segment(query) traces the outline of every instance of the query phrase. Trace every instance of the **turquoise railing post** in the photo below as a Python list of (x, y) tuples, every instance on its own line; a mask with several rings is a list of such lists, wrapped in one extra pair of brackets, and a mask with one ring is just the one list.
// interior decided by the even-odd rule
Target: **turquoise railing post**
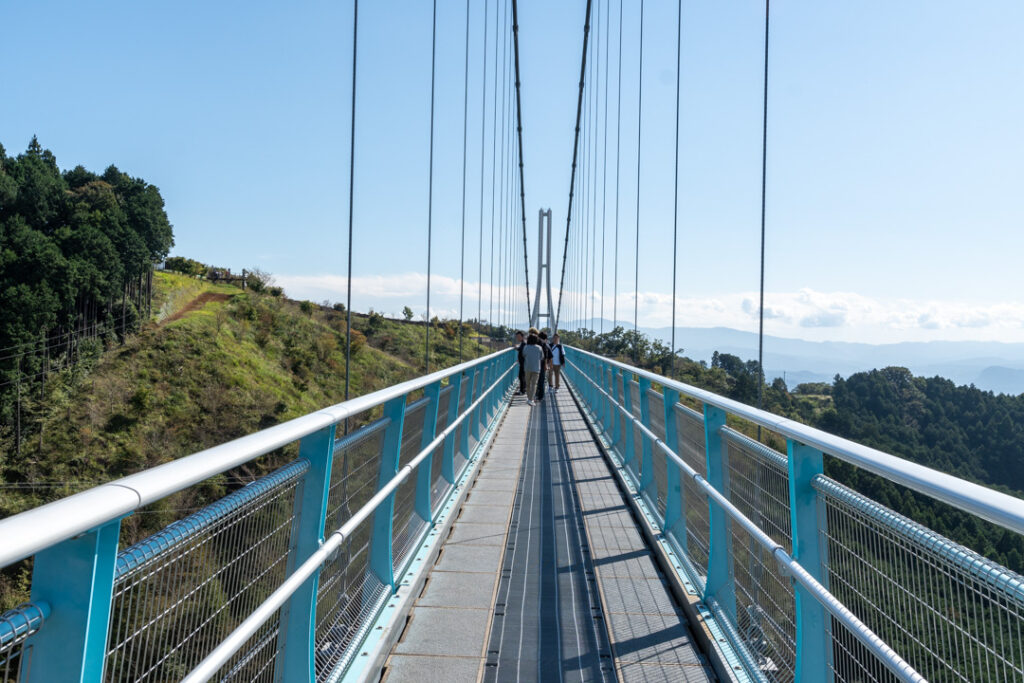
[[(335, 438), (335, 426), (331, 425), (301, 439), (298, 456), (308, 461), (311, 466), (295, 490), (294, 515), (290, 536), (286, 573), (290, 574), (319, 548), (324, 538)], [(315, 680), (314, 660), (317, 598), (319, 570), (298, 589), (281, 609), (277, 646), (278, 654), (275, 664), (275, 681)]]
[[(454, 431), (445, 438), (442, 456), (442, 475), (449, 484), (455, 484), (454, 458), (455, 444), (455, 433)], [(447, 425), (451, 425), (457, 418), (459, 410), (460, 394), (463, 382), (463, 373), (455, 373), (449, 379), (450, 392), (448, 402), (448, 414)]]
[[(477, 398), (476, 383), (476, 372), (473, 372), (465, 376), (463, 389), (466, 393), (465, 407), (468, 407)], [(467, 461), (470, 455), (469, 440), (471, 430), (469, 424), (463, 423), (460, 433), (460, 439), (459, 450)], [(458, 475), (462, 471), (455, 473)]]
[(623, 421), (623, 428), (625, 444), (623, 450), (622, 458), (624, 467), (635, 477), (635, 454), (634, 441), (635, 429), (630, 418), (633, 414), (632, 403), (631, 378), (631, 373), (623, 371), (621, 375), (622, 404), (627, 414), (622, 415)]
[[(682, 477), (682, 471), (673, 460), (666, 458), (666, 504), (664, 526), (665, 533), (674, 539), (680, 549), (685, 553), (687, 552), (687, 540), (686, 525), (682, 524), (679, 529), (674, 528), (682, 516), (684, 496)], [(677, 419), (675, 407), (679, 399), (679, 391), (665, 387), (663, 391), (663, 398), (665, 433), (665, 444), (673, 453), (680, 454)]]
[(604, 366), (604, 371), (602, 379), (603, 383), (603, 388), (606, 393), (605, 399), (606, 413), (606, 433), (611, 437), (614, 443), (614, 434), (618, 411), (612, 402), (612, 396), (614, 396), (614, 367), (605, 361)]
[[(715, 599), (734, 624), (737, 618), (729, 522), (727, 513), (709, 499), (709, 553), (707, 579), (704, 594), (704, 600)], [(728, 496), (726, 487), (727, 449), (723, 447), (721, 431), (726, 422), (726, 413), (720, 409), (705, 403), (704, 417), (707, 481), (722, 494)]]
[[(621, 448), (624, 417), (621, 412), (617, 407), (613, 407), (613, 432), (612, 439), (613, 449)], [(611, 393), (615, 401), (621, 405), (622, 401), (620, 394), (620, 389), (622, 385), (621, 379), (622, 371), (617, 368), (613, 368), (611, 380)], [(625, 459), (625, 448), (619, 455), (624, 462)]]
[[(656, 486), (653, 471), (652, 442), (645, 434), (641, 434), (641, 464), (640, 486), (641, 490), (653, 508), (658, 508), (655, 504), (657, 496)], [(647, 429), (651, 428), (650, 400), (649, 393), (651, 381), (641, 375), (638, 379), (639, 389), (639, 398), (642, 423)]]
[[(789, 491), (793, 558), (823, 586), (828, 587), (828, 578), (820, 542), (821, 525), (826, 521), (819, 516), (819, 497), (812, 484), (813, 477), (823, 473), (823, 452), (787, 438)], [(800, 585), (795, 584), (796, 635), (796, 681), (831, 681), (831, 642), (827, 631), (829, 618), (822, 605)]]
[(607, 369), (605, 361), (598, 359), (595, 364), (595, 374), (598, 376), (593, 378), (598, 386), (595, 388), (596, 404), (596, 410), (598, 419), (599, 427), (602, 433), (607, 434), (609, 430), (609, 404), (605, 395), (601, 393), (598, 389), (607, 391), (606, 382)]
[[(432, 506), (432, 480), (431, 482), (433, 453), (430, 453), (419, 465), (417, 471), (415, 502), (415, 509), (420, 518), (429, 523), (433, 521)], [(430, 401), (425, 409), (421, 444), (420, 449), (426, 448), (436, 436), (436, 431), (439, 405), (439, 396), (441, 389), (441, 382), (437, 381), (424, 388), (424, 396)]]
[(23, 658), (22, 680), (33, 683), (102, 681), (104, 672), (120, 526), (120, 518), (41, 551), (34, 556), (31, 592), (31, 601), (36, 604), (47, 603), (52, 611), (44, 627), (26, 641), (25, 649), (31, 648), (31, 656)]
[[(481, 418), (483, 407), (482, 405), (476, 408), (467, 419), (467, 427), (475, 440), (479, 441), (480, 435)], [(474, 368), (474, 385), (479, 387), (475, 396), (479, 397), (485, 388), (488, 377), (487, 364), (481, 364)], [(468, 451), (466, 456), (469, 456)]]
[[(374, 514), (370, 553), (370, 568), (381, 583), (395, 589), (392, 548), (393, 540), (394, 492), (377, 509)], [(391, 420), (385, 430), (381, 453), (377, 487), (377, 491), (381, 490), (398, 472), (406, 403), (406, 395), (384, 403), (383, 415)]]

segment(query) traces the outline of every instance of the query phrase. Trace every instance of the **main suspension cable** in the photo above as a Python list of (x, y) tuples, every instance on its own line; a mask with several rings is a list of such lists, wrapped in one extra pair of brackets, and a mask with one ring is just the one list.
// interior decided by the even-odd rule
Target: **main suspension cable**
[(577, 165), (580, 125), (583, 100), (589, 31), (592, 0), (587, 0), (585, 16), (583, 45), (582, 51), (577, 108), (574, 138), (573, 153), (567, 214), (567, 223), (563, 257), (562, 272), (560, 278), (559, 294), (553, 331), (557, 331), (559, 322), (566, 269), (572, 213), (573, 193)]
[[(520, 204), (523, 244), (523, 256), (525, 284), (525, 292), (528, 310), (530, 298), (528, 260), (527, 255), (527, 238), (525, 196), (523, 150), (522, 132), (521, 89), (518, 30), (518, 5), (517, 0), (512, 0), (515, 77), (516, 105), (516, 119), (517, 127)], [(540, 293), (538, 289), (538, 298)]]

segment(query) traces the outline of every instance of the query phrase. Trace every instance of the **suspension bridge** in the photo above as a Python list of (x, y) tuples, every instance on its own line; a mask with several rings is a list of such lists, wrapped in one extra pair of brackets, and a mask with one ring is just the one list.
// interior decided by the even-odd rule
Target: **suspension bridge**
[[(429, 264), (432, 214), (427, 214), (428, 306), (425, 374), (0, 521), (0, 568), (31, 561), (29, 602), (0, 616), (0, 681), (521, 681), (1024, 681), (1024, 578), (826, 475), (825, 460), (869, 473), (1017, 534), (1024, 533), (1024, 501), (617, 360), (567, 345), (562, 387), (531, 407), (519, 391), (519, 357), (513, 347), (430, 372)], [(497, 130), (499, 86), (505, 92), (498, 135), (507, 153), (490, 155), (503, 180), (496, 283), (510, 324), (594, 318), (595, 283), (605, 284), (605, 237), (595, 229), (608, 178), (608, 70), (610, 1), (586, 3), (566, 228), (557, 298), (551, 292), (550, 212), (543, 214), (536, 289), (530, 294), (520, 92), (517, 4), (512, 0), (485, 17), (483, 30), (493, 41), (493, 124)], [(297, 454), (288, 462), (135, 544), (123, 543), (122, 520), (230, 472), (279, 458), (282, 452)], [(356, 40), (353, 34), (352, 138), (356, 139)], [(351, 273), (354, 187), (349, 184), (349, 269)], [(767, 93), (769, 22), (765, 5), (765, 88)], [(578, 221), (573, 202), (592, 213)]]

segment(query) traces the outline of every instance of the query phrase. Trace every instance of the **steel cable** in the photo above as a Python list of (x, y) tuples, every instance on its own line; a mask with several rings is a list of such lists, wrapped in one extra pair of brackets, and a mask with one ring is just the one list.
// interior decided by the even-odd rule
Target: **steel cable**
[(672, 361), (669, 377), (674, 378), (676, 362), (676, 311), (677, 277), (678, 221), (679, 197), (679, 170), (680, 116), (681, 54), (681, 24), (682, 0), (678, 0), (677, 7), (677, 54), (676, 66), (677, 76), (676, 80), (675, 139), (674, 196), (672, 275), (672, 289), (671, 346), (670, 350)]
[(481, 90), (481, 125), (480, 148), (480, 170), (479, 229), (478, 252), (478, 306), (477, 325), (482, 327), (482, 296), (483, 238), (485, 171), (486, 105), (487, 69), (487, 42), (489, 10), (489, 0), (485, 0), (485, 9), (483, 25), (483, 36)]
[(638, 85), (638, 115), (637, 138), (637, 176), (636, 199), (636, 231), (635, 264), (634, 307), (634, 363), (638, 362), (639, 347), (638, 342), (638, 313), (639, 291), (638, 285), (639, 271), (640, 206), (641, 153), (642, 133), (642, 112), (643, 40), (644, 0), (641, 0), (640, 9), (640, 29), (639, 52)]
[(462, 170), (462, 200), (461, 225), (460, 276), (459, 317), (459, 363), (463, 363), (463, 333), (465, 262), (466, 196), (467, 147), (468, 131), (468, 82), (470, 2), (466, 0), (466, 17), (464, 59), (464, 112)]
[(430, 303), (431, 259), (432, 237), (433, 171), (434, 141), (434, 123), (436, 72), (436, 20), (437, 0), (433, 0), (432, 29), (431, 95), (430, 114), (429, 172), (428, 177), (428, 224), (427, 257), (426, 313), (425, 356), (425, 373), (429, 374), (429, 350), (431, 322)]
[(574, 139), (569, 196), (566, 222), (567, 222), (565, 242), (563, 249), (563, 257), (562, 272), (560, 278), (559, 294), (553, 331), (557, 331), (560, 320), (560, 316), (566, 269), (572, 213), (573, 193), (578, 155), (580, 123), (583, 100), (587, 55), (587, 47), (589, 34), (592, 0), (587, 0), (584, 28), (584, 35), (581, 62), (578, 99)]
[[(770, 12), (770, 0), (766, 0), (765, 5), (763, 95), (762, 124), (761, 214), (760, 247), (760, 293), (759, 312), (758, 357), (759, 380), (758, 387), (758, 408), (763, 407), (763, 388), (765, 380), (763, 365), (764, 307), (765, 257), (766, 190), (767, 125), (768, 95), (768, 72)], [(760, 436), (760, 426), (757, 434)]]
[[(358, 12), (358, 0), (354, 0), (353, 11), (353, 44), (350, 142), (350, 159), (348, 237), (347, 270), (346, 321), (345, 399), (349, 401), (350, 383), (351, 338), (352, 261), (353, 245), (354, 184), (356, 104), (357, 46)], [(348, 432), (348, 421), (346, 420), (345, 432)]]

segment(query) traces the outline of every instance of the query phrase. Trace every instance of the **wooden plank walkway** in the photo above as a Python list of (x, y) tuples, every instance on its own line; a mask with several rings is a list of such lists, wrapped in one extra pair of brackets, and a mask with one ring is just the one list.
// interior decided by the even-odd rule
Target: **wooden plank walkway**
[(508, 411), (402, 633), (385, 666), (382, 679), (391, 683), (442, 681), (699, 681), (715, 680), (711, 669), (697, 649), (685, 619), (634, 521), (632, 513), (571, 395), (562, 388), (531, 409), (517, 395)]

